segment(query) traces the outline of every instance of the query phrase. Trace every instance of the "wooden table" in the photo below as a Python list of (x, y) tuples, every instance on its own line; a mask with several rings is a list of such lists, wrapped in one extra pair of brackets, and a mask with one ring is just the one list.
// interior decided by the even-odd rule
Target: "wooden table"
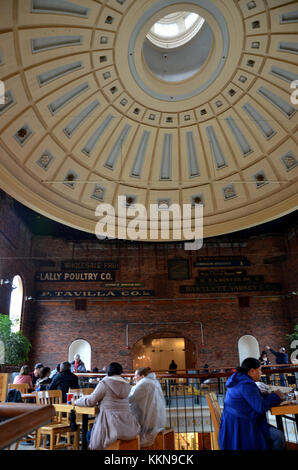
[(71, 404), (54, 404), (55, 410), (58, 412), (65, 412), (70, 413), (70, 412), (73, 408), (77, 414), (82, 414), (82, 442), (81, 449), (83, 450), (87, 450), (87, 441), (86, 436), (88, 429), (88, 422), (89, 416), (95, 417), (98, 413), (99, 409), (97, 406), (93, 407), (87, 407), (79, 406)]
[(289, 415), (294, 415), (294, 418), (288, 416), (287, 419), (289, 419), (296, 422), (297, 433), (298, 431), (298, 404), (288, 403), (290, 404), (285, 405), (281, 405), (271, 408), (271, 414), (276, 417), (277, 428), (284, 432), (282, 418), (282, 416)]

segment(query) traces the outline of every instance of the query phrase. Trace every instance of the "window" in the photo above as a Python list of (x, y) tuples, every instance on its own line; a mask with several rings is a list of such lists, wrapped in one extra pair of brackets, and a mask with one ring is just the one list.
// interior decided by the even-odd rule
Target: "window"
[(17, 275), (13, 277), (12, 288), (10, 304), (9, 317), (12, 322), (12, 331), (17, 332), (20, 330), (23, 301), (23, 283), (21, 277)]
[(180, 12), (176, 12), (168, 15), (162, 18), (153, 25), (146, 37), (155, 45), (162, 48), (173, 48), (181, 46), (185, 44), (195, 36), (204, 24), (204, 19), (194, 12), (184, 11)]

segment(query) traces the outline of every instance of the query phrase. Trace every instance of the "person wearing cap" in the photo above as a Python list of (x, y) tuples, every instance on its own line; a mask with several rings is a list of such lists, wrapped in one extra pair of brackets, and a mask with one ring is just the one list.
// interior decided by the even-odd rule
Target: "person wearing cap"
[(42, 363), (39, 363), (35, 364), (33, 372), (32, 371), (29, 375), (31, 376), (33, 387), (35, 387), (35, 385), (40, 376), (41, 371), (43, 367), (43, 365)]
[[(283, 347), (280, 348), (279, 351), (274, 351), (270, 346), (266, 346), (266, 347), (276, 358), (276, 364), (288, 364), (288, 355), (286, 352), (285, 348)], [(286, 382), (285, 379), (284, 374), (280, 373), (279, 375), (280, 379), (280, 385), (282, 386), (286, 386)]]

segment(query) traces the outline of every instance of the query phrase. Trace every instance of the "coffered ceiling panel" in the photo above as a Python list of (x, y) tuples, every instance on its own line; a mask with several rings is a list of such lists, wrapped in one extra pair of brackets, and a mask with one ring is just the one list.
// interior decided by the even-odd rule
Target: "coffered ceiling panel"
[[(151, 204), (157, 204), (160, 211), (170, 211), (171, 204), (191, 204), (191, 221), (194, 222), (196, 204), (203, 204), (204, 238), (243, 229), (271, 220), (296, 209), (298, 188), (297, 107), (298, 1), (272, 0), (119, 0), (5, 0), (0, 3), (0, 187), (21, 202), (50, 218), (93, 234), (99, 217), (96, 210), (102, 203), (114, 207), (116, 226), (126, 226), (117, 197), (123, 196), (125, 209), (129, 209), (128, 221), (133, 218), (133, 209), (141, 204), (147, 212), (140, 217), (149, 221)], [(187, 11), (205, 19), (195, 37), (177, 36), (180, 46), (173, 48), (159, 47), (146, 38), (150, 28), (161, 20), (160, 26), (180, 19)], [(162, 34), (172, 34), (168, 28)]]

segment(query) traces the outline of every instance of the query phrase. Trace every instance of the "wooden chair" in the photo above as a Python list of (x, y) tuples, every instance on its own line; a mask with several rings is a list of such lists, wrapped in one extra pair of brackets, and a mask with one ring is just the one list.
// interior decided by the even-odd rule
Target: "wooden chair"
[(221, 411), (215, 392), (211, 392), (207, 394), (206, 393), (206, 397), (214, 429), (214, 432), (212, 442), (212, 450), (220, 450), (218, 442), (218, 437), (221, 418)]
[(10, 374), (6, 373), (0, 373), (0, 402), (5, 402), (7, 394), (8, 376)]
[(162, 431), (158, 433), (153, 444), (150, 446), (141, 446), (141, 450), (175, 450), (175, 434), (173, 429), (168, 429)]
[[(74, 451), (79, 449), (79, 438), (80, 428), (78, 425), (77, 431), (73, 432), (68, 422), (62, 421), (62, 413), (56, 413), (55, 417), (50, 425), (43, 426), (37, 430), (36, 449), (39, 450), (56, 450), (72, 446)], [(47, 391), (40, 391), (36, 392), (36, 403), (41, 405), (62, 403), (62, 394), (61, 390), (51, 390)], [(59, 442), (61, 435), (67, 436), (67, 442)], [(45, 439), (48, 435), (50, 439), (49, 448), (45, 444)], [(71, 436), (73, 436), (73, 445), (71, 442)]]
[(118, 440), (106, 447), (104, 450), (140, 450), (140, 439), (139, 434), (132, 439), (128, 440)]
[[(29, 387), (28, 383), (18, 384), (9, 383), (8, 386), (8, 390), (16, 389), (17, 390), (22, 394), (23, 393), (28, 393)], [(21, 441), (22, 442), (28, 443), (35, 439), (36, 442), (36, 433), (34, 432), (29, 435), (15, 442), (14, 449), (15, 450), (17, 450)]]
[(15, 384), (9, 383), (8, 385), (8, 389), (14, 389), (19, 390), (21, 394), (24, 393), (28, 393), (29, 385), (26, 383), (19, 384)]
[(163, 431), (163, 440), (164, 450), (175, 450), (175, 433), (173, 429), (167, 429)]

